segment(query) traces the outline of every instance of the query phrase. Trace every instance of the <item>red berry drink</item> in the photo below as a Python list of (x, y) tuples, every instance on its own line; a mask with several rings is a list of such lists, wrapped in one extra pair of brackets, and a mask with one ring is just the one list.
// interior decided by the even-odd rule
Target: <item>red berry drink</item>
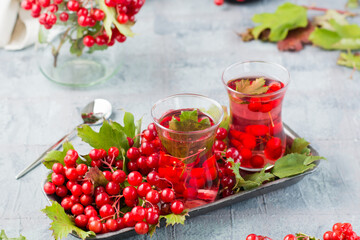
[(267, 164), (273, 165), (277, 159), (284, 155), (286, 144), (286, 136), (283, 130), (281, 115), (282, 103), (287, 87), (289, 80), (288, 71), (279, 65), (265, 62), (246, 62), (232, 65), (224, 72), (223, 81), (226, 86), (229, 95), (230, 103), (230, 124), (229, 137), (230, 145), (238, 149), (241, 156), (241, 169), (249, 171), (259, 171)]
[(210, 99), (199, 95), (186, 94), (172, 96), (155, 104), (152, 110), (152, 114), (157, 130), (162, 147), (160, 152), (159, 167), (158, 171), (161, 179), (164, 183), (164, 187), (172, 186), (178, 196), (184, 201), (185, 207), (190, 208), (196, 207), (214, 201), (217, 195), (219, 187), (218, 168), (212, 148), (215, 138), (216, 131), (223, 117), (223, 113), (221, 105)]

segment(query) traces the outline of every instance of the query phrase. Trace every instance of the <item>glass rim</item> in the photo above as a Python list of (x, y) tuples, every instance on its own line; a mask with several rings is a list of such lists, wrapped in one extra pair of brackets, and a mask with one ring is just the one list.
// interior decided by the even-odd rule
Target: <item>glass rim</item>
[[(224, 111), (221, 104), (219, 103), (215, 100), (203, 95), (191, 93), (179, 93), (181, 94), (177, 94), (171, 95), (162, 99), (161, 99), (154, 103), (151, 109), (151, 117), (156, 126), (166, 131), (182, 135), (193, 134), (199, 134), (208, 132), (218, 128), (218, 127), (222, 121), (224, 116)], [(154, 114), (154, 110), (159, 104), (164, 102), (170, 99), (176, 98), (178, 97), (198, 97), (207, 100), (211, 102), (221, 110), (221, 115), (219, 119), (216, 123), (214, 121), (214, 125), (202, 130), (192, 131), (178, 131), (167, 128), (163, 126), (155, 119)], [(198, 108), (193, 108), (196, 109), (200, 109)]]
[[(268, 97), (275, 96), (282, 93), (283, 92), (285, 92), (291, 80), (289, 71), (283, 66), (277, 63), (265, 61), (252, 60), (250, 61), (242, 61), (236, 62), (232, 64), (225, 69), (222, 74), (222, 82), (224, 85), (226, 89), (233, 93), (237, 94), (241, 94), (245, 96), (246, 97), (254, 97), (252, 96), (261, 97)], [(284, 83), (284, 87), (274, 92), (269, 93), (257, 94), (256, 95), (252, 94), (248, 94), (239, 92), (229, 87), (227, 84), (230, 80), (226, 82), (225, 81), (224, 77), (225, 73), (226, 72), (230, 69), (236, 66), (245, 64), (248, 63), (258, 63), (272, 65), (281, 69), (285, 72), (287, 76), (286, 83)]]

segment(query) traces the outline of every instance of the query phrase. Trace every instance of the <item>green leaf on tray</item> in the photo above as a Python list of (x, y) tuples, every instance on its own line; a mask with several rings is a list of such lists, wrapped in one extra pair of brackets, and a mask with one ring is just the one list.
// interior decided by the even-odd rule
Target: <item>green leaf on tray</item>
[(94, 186), (94, 187), (101, 186), (107, 186), (105, 185), (109, 182), (105, 177), (102, 171), (99, 170), (98, 167), (91, 167), (85, 175), (85, 178), (90, 179)]
[(332, 50), (360, 49), (360, 26), (356, 24), (342, 24), (338, 23), (335, 19), (330, 19), (329, 22), (330, 26), (334, 30), (322, 28), (316, 28), (310, 36), (309, 38), (313, 43), (315, 45), (325, 49)]
[(263, 182), (268, 181), (274, 178), (274, 175), (270, 173), (265, 172), (266, 166), (260, 172), (246, 175), (244, 178), (240, 175), (239, 171), (240, 163), (235, 163), (233, 159), (229, 158), (226, 160), (232, 164), (232, 170), (235, 175), (236, 183), (233, 189), (236, 189), (238, 192), (240, 189), (249, 190), (255, 188), (261, 185)]
[(255, 14), (252, 19), (256, 23), (261, 23), (250, 31), (256, 40), (265, 29), (270, 29), (269, 41), (276, 42), (284, 39), (287, 35), (289, 30), (301, 27), (306, 27), (308, 22), (307, 17), (307, 11), (304, 7), (287, 2), (278, 7), (275, 13), (269, 13)]
[(51, 206), (48, 206), (41, 210), (44, 213), (49, 217), (52, 221), (50, 229), (51, 230), (53, 231), (53, 235), (55, 239), (56, 240), (64, 238), (69, 234), (71, 233), (75, 233), (83, 240), (88, 237), (96, 235), (95, 234), (95, 233), (91, 231), (87, 232), (75, 226), (74, 218), (66, 214), (65, 211), (61, 205), (55, 201), (51, 201)]
[(268, 165), (264, 166), (262, 170), (259, 172), (251, 174), (248, 174), (242, 177), (239, 171), (240, 163), (235, 163), (232, 158), (228, 158), (226, 162), (230, 162), (232, 166), (231, 168), (235, 176), (236, 181), (235, 185), (233, 189), (237, 192), (241, 190), (249, 190), (258, 187), (266, 182), (274, 180), (276, 178), (282, 178), (294, 176), (305, 172), (312, 169), (316, 166), (314, 162), (326, 158), (319, 156), (314, 156), (310, 155), (309, 142), (302, 138), (295, 138), (291, 146), (287, 148), (287, 152), (286, 155), (276, 161), (273, 167), (270, 172), (266, 172)]
[(324, 157), (316, 156), (307, 156), (306, 154), (293, 153), (289, 154), (288, 154), (281, 158), (276, 161), (273, 168), (271, 172), (276, 176), (280, 178), (282, 178), (294, 176), (305, 172), (312, 169), (317, 165), (313, 164), (313, 162), (317, 160), (324, 159), (326, 159)]
[(91, 127), (85, 124), (81, 125), (78, 129), (78, 135), (83, 141), (87, 143), (94, 148), (99, 149), (105, 149), (107, 152), (110, 147), (117, 147), (120, 151), (125, 150), (126, 151), (129, 147), (126, 134), (122, 131), (114, 127), (115, 124), (106, 120), (104, 120), (103, 124), (100, 129), (98, 133), (94, 131)]
[(282, 178), (294, 176), (305, 172), (312, 169), (316, 166), (313, 162), (321, 159), (326, 159), (323, 157), (310, 155), (310, 150), (308, 147), (310, 143), (303, 138), (295, 138), (291, 146), (287, 148), (286, 155), (276, 161), (272, 170), (271, 171), (276, 177)]
[(172, 119), (169, 123), (169, 127), (171, 130), (178, 131), (184, 131), (182, 132), (191, 131), (196, 131), (205, 129), (211, 126), (210, 121), (208, 118), (204, 118), (199, 123), (198, 118), (198, 110), (196, 109), (192, 111), (181, 111), (181, 113), (179, 116), (180, 120), (177, 120), (174, 116)]
[(139, 147), (140, 145), (140, 136), (141, 132), (142, 118), (140, 118), (140, 119), (136, 121), (135, 128), (135, 136), (133, 140), (134, 140), (134, 147)]
[(130, 112), (125, 112), (123, 120), (124, 124), (124, 131), (127, 136), (134, 139), (136, 130), (135, 122), (133, 114), (129, 113)]
[(153, 236), (156, 231), (157, 226), (152, 224), (153, 225), (149, 225), (149, 229), (148, 233), (150, 236), (150, 238)]
[(73, 145), (69, 142), (67, 141), (63, 143), (63, 151), (59, 151), (55, 150), (48, 152), (44, 158), (43, 163), (44, 164), (46, 168), (51, 169), (54, 163), (60, 163), (64, 165), (64, 157), (65, 157), (68, 150), (70, 149), (74, 149)]
[(4, 230), (1, 230), (0, 235), (0, 240), (26, 240), (26, 238), (20, 234), (20, 236), (16, 238), (10, 238), (6, 236), (8, 235), (6, 235)]
[(265, 79), (261, 77), (251, 81), (247, 79), (242, 79), (241, 81), (237, 81), (236, 84), (236, 91), (239, 92), (246, 94), (253, 95), (261, 94), (266, 93), (269, 88), (268, 86), (265, 86)]
[(173, 214), (173, 213), (166, 215), (161, 215), (159, 219), (159, 221), (164, 218), (166, 221), (166, 226), (178, 224), (180, 224), (184, 225), (185, 220), (188, 215), (188, 209), (186, 209), (180, 214)]
[(354, 53), (348, 52), (349, 53), (342, 52), (344, 53), (340, 53), (340, 55), (337, 61), (337, 64), (348, 67), (355, 69), (360, 70), (360, 54), (358, 53), (352, 54)]
[(291, 153), (308, 154), (310, 153), (310, 149), (308, 147), (310, 143), (308, 142), (303, 138), (295, 138), (290, 148), (287, 148), (286, 154), (287, 152), (287, 154)]
[(98, 1), (101, 10), (103, 10), (105, 14), (105, 18), (103, 21), (103, 25), (106, 32), (109, 37), (109, 39), (111, 39), (112, 33), (112, 28), (111, 30), (112, 25), (116, 25), (115, 26), (119, 31), (121, 33), (126, 36), (132, 37), (135, 34), (131, 31), (130, 26), (134, 23), (121, 24), (116, 20), (116, 16), (117, 16), (115, 8), (106, 6), (105, 1)]

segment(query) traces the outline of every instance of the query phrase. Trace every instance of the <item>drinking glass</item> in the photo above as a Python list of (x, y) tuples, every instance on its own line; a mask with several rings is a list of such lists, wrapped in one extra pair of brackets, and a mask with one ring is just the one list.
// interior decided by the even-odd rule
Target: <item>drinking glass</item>
[[(175, 191), (177, 196), (183, 200), (186, 207), (191, 208), (205, 204), (214, 201), (217, 195), (219, 187), (218, 168), (212, 147), (215, 139), (216, 131), (223, 117), (223, 110), (221, 105), (215, 101), (205, 96), (193, 94), (177, 94), (158, 101), (152, 108), (151, 114), (157, 130), (162, 147), (160, 152), (159, 167), (158, 171), (160, 176), (163, 181), (163, 186), (170, 185)], [(197, 118), (193, 125), (189, 123), (186, 127), (180, 130), (170, 127), (170, 121), (175, 121), (182, 120), (183, 112), (197, 111)], [(204, 129), (196, 129), (197, 123), (206, 118), (210, 120), (210, 124)]]
[[(284, 132), (281, 115), (282, 111), (282, 104), (290, 79), (289, 73), (284, 67), (279, 64), (261, 61), (249, 61), (247, 62), (239, 62), (232, 65), (225, 69), (222, 76), (222, 81), (228, 93), (230, 106), (230, 118), (229, 141), (230, 146), (237, 148), (240, 153), (240, 159), (235, 159), (241, 163), (240, 168), (247, 171), (259, 171), (268, 163), (270, 168), (284, 153), (286, 146), (286, 136)], [(255, 84), (255, 80), (264, 79), (264, 86), (266, 91), (262, 92), (250, 91), (240, 92), (240, 90), (244, 91), (244, 83)]]

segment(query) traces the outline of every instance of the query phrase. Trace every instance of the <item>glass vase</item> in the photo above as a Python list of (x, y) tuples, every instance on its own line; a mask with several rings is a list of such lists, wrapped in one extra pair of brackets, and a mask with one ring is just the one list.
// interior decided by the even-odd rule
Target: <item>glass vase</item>
[(39, 34), (39, 41), (36, 46), (38, 66), (40, 70), (46, 78), (58, 84), (74, 87), (85, 87), (104, 82), (116, 74), (120, 67), (117, 55), (113, 49), (117, 46), (112, 46), (112, 51), (106, 50), (100, 50), (92, 51), (77, 40), (77, 32), (67, 26), (59, 26), (55, 25), (50, 29), (45, 29), (42, 25)]

